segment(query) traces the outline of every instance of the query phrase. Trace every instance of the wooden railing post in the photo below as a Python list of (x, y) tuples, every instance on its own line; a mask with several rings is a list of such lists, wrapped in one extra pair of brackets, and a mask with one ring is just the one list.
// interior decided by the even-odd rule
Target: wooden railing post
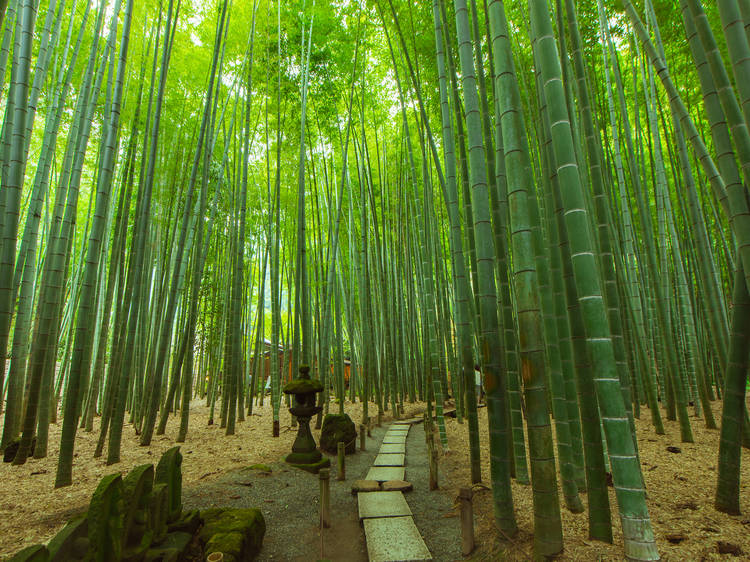
[(367, 432), (366, 427), (364, 424), (360, 424), (359, 428), (360, 444), (360, 450), (365, 452), (366, 448), (366, 438)]
[(462, 487), (459, 491), (461, 528), (462, 534), (462, 550), (463, 556), (467, 556), (474, 550), (474, 531), (473, 510), (472, 501), (473, 493), (471, 488)]
[(346, 479), (345, 470), (345, 442), (338, 442), (337, 447), (338, 456), (337, 473), (337, 480), (342, 481)]
[(322, 527), (326, 528), (330, 528), (330, 488), (329, 484), (330, 476), (330, 470), (326, 468), (322, 468), (319, 472), (320, 486), (320, 518)]
[(438, 469), (437, 450), (435, 444), (434, 435), (431, 431), (426, 435), (429, 466), (429, 489), (434, 490), (438, 488)]

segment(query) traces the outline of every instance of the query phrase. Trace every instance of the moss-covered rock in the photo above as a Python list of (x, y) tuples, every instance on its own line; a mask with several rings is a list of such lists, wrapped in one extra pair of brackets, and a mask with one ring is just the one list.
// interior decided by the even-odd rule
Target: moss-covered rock
[(271, 473), (272, 471), (271, 467), (265, 464), (264, 464), (258, 463), (260, 464), (254, 464), (249, 466), (248, 468), (252, 470), (255, 470), (266, 473)]
[[(223, 552), (227, 561), (227, 555), (236, 556), (236, 561), (252, 560), (260, 550), (265, 532), (265, 521), (259, 509), (231, 509), (214, 508), (201, 511), (204, 525), (199, 534), (199, 540), (204, 546), (206, 556), (213, 552)], [(235, 555), (230, 549), (236, 545), (239, 539), (240, 548), (236, 551), (240, 554)]]
[(191, 511), (184, 512), (178, 520), (168, 525), (168, 529), (169, 533), (180, 532), (184, 532), (193, 535), (201, 525), (202, 519), (198, 510), (189, 510)]
[(151, 509), (150, 511), (151, 494), (154, 482), (154, 467), (150, 463), (133, 468), (123, 479), (123, 494), (125, 506), (125, 511), (123, 533), (123, 557), (130, 559), (140, 559), (141, 555), (147, 550), (151, 543), (153, 538), (152, 526), (150, 521)]
[(156, 484), (162, 483), (167, 485), (167, 495), (168, 499), (167, 508), (167, 521), (171, 522), (175, 521), (180, 517), (182, 509), (181, 499), (182, 495), (182, 476), (181, 472), (182, 456), (179, 446), (175, 446), (165, 452), (156, 467), (154, 480)]
[(47, 562), (49, 559), (49, 553), (45, 545), (38, 544), (23, 549), (10, 558), (7, 562)]
[(344, 442), (346, 445), (345, 450), (346, 454), (352, 454), (356, 452), (356, 443), (357, 433), (355, 424), (351, 419), (348, 414), (327, 414), (324, 419), (322, 426), (320, 441), (320, 447), (325, 451), (332, 453), (337, 453), (338, 442)]
[(89, 546), (91, 558), (96, 562), (107, 562), (111, 560), (119, 560), (122, 555), (122, 538), (124, 526), (124, 518), (123, 485), (120, 473), (104, 476), (100, 482), (91, 499), (87, 516)]
[(301, 469), (314, 474), (317, 474), (321, 468), (325, 468), (330, 467), (331, 461), (327, 458), (323, 458), (317, 462), (307, 463), (303, 463), (293, 462), (289, 459), (296, 453), (292, 453), (285, 458), (285, 462), (291, 466)]
[(298, 378), (300, 379), (295, 379), (287, 383), (282, 389), (285, 394), (300, 394), (321, 392), (323, 389), (322, 383), (317, 379), (310, 379)]
[(145, 553), (144, 562), (176, 562), (184, 558), (183, 553), (185, 553), (193, 537), (192, 534), (184, 532), (173, 532), (166, 535), (164, 539), (157, 545), (154, 545)]
[(204, 551), (207, 556), (215, 552), (220, 552), (224, 554), (223, 562), (237, 562), (244, 560), (243, 553), (245, 546), (245, 539), (242, 533), (238, 532), (229, 532), (227, 533), (218, 533), (212, 536), (206, 544)]
[(59, 532), (48, 542), (47, 548), (50, 554), (49, 558), (51, 562), (67, 562), (77, 560), (83, 560), (87, 555), (89, 550), (88, 527), (88, 519), (86, 513), (73, 519)]

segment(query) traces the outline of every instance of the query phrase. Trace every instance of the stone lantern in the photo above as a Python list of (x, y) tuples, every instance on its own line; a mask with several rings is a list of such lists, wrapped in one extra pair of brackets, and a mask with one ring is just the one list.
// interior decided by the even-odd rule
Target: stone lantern
[(298, 432), (291, 451), (284, 459), (288, 464), (315, 474), (322, 468), (330, 466), (330, 459), (324, 458), (322, 454), (317, 448), (316, 443), (310, 429), (310, 419), (323, 409), (316, 405), (316, 394), (323, 390), (323, 386), (319, 380), (309, 378), (309, 366), (303, 365), (299, 368), (300, 374), (299, 378), (291, 381), (284, 386), (283, 393), (293, 395), (294, 403), (289, 411), (296, 417), (298, 424)]

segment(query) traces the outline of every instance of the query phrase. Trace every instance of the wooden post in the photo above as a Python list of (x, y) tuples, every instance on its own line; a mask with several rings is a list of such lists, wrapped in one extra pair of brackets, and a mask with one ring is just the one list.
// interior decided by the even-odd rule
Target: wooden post
[(223, 562), (224, 557), (222, 552), (214, 552), (210, 554), (209, 554), (206, 559), (207, 562)]
[(366, 427), (364, 424), (360, 424), (359, 428), (360, 444), (360, 450), (365, 452), (366, 448)]
[(429, 466), (429, 489), (434, 490), (438, 488), (438, 467), (437, 452), (434, 441), (434, 434), (431, 432), (427, 434), (427, 447)]
[(434, 490), (438, 489), (438, 451), (434, 448), (431, 453), (430, 460), (430, 490)]
[(322, 527), (326, 528), (330, 528), (330, 489), (329, 485), (330, 477), (330, 470), (327, 468), (323, 468), (319, 470), (320, 488), (320, 518)]
[(345, 470), (345, 442), (338, 442), (337, 447), (338, 456), (337, 475), (337, 480), (342, 481), (346, 479)]
[(382, 412), (380, 411), (378, 411), (377, 416), (377, 427), (380, 427), (382, 424)]
[(460, 513), (462, 537), (462, 550), (463, 556), (467, 556), (474, 550), (474, 528), (472, 498), (473, 493), (471, 488), (462, 487), (459, 491), (460, 505)]

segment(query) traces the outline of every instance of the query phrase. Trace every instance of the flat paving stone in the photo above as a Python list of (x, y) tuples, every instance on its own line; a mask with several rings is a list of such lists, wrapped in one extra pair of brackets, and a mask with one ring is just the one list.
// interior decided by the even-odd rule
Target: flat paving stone
[(405, 480), (405, 467), (374, 467), (370, 468), (366, 476), (366, 480), (375, 480), (379, 482), (384, 482), (390, 480)]
[(423, 422), (423, 418), (419, 417), (414, 417), (416, 418), (412, 418), (404, 420), (399, 420), (394, 422), (393, 425), (412, 425), (417, 424), (421, 422)]
[(379, 452), (382, 453), (405, 453), (405, 444), (397, 443), (386, 443), (381, 446)]
[(411, 516), (398, 517), (365, 519), (364, 524), (369, 560), (371, 562), (411, 561), (428, 561), (433, 559)]
[(389, 431), (385, 433), (385, 437), (407, 437), (407, 432)]
[(384, 492), (376, 492), (362, 493), (358, 494), (359, 519), (386, 517), (411, 516), (412, 513), (402, 493), (397, 491), (392, 491)]
[(386, 435), (383, 440), (383, 444), (405, 444), (406, 440), (406, 435)]
[(409, 482), (398, 480), (389, 481), (383, 482), (382, 487), (382, 491), (394, 491), (407, 492), (413, 490), (413, 485)]
[(406, 433), (410, 430), (410, 426), (399, 425), (397, 426), (392, 426), (387, 429), (387, 433), (390, 432), (402, 432)]
[(381, 490), (380, 483), (374, 480), (355, 480), (352, 485), (352, 494), (363, 492), (373, 492)]
[(397, 467), (405, 465), (405, 453), (382, 453), (378, 454), (372, 466), (393, 466)]

